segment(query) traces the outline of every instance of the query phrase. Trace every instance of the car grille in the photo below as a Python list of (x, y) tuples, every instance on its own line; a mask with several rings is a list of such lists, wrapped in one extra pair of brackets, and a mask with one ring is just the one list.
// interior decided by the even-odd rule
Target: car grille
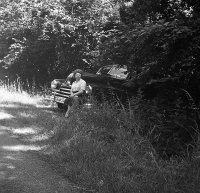
[(54, 96), (57, 96), (67, 98), (70, 96), (70, 91), (71, 87), (69, 86), (61, 86), (60, 89), (53, 90), (54, 94)]
[(62, 86), (58, 89), (53, 89), (52, 92), (52, 97), (51, 95), (50, 100), (52, 100), (58, 103), (64, 103), (65, 99), (69, 97), (70, 96), (70, 92), (71, 86), (67, 86), (61, 85)]

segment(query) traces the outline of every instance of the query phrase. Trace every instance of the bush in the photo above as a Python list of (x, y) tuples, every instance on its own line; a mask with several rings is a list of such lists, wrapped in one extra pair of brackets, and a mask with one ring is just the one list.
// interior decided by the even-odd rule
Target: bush
[(197, 106), (192, 102), (192, 98), (186, 99), (186, 95), (182, 95), (178, 91), (175, 95), (171, 89), (168, 94), (173, 99), (169, 102), (169, 97), (163, 96), (164, 91), (163, 90), (162, 95), (159, 95), (153, 99), (149, 100), (147, 99), (143, 99), (142, 95), (131, 99), (131, 105), (135, 120), (140, 127), (139, 132), (142, 136), (146, 136), (148, 138), (158, 154), (163, 158), (167, 159), (173, 156), (191, 156), (192, 152), (197, 146), (198, 137), (199, 133), (199, 114)]

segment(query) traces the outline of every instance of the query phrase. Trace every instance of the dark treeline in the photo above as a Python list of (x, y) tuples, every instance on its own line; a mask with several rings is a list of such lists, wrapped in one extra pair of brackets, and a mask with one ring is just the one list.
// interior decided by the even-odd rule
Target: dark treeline
[(188, 152), (195, 147), (199, 132), (199, 114), (198, 110), (200, 90), (199, 82), (200, 68), (199, 64), (200, 58), (200, 3), (196, 0), (134, 0), (113, 0), (107, 1), (93, 0), (41, 1), (27, 1), (15, 0), (7, 2), (2, 0), (0, 4), (1, 9), (0, 16), (1, 27), (0, 38), (0, 43), (8, 46), (8, 50), (1, 55), (1, 68), (7, 68), (14, 78), (17, 74), (23, 82), (48, 83), (54, 78), (64, 78), (71, 71), (76, 68), (81, 68), (88, 71), (95, 71), (101, 66), (115, 63), (128, 66), (132, 77), (126, 84), (137, 89), (139, 94), (135, 102), (134, 110), (141, 121), (142, 133), (149, 136), (156, 149), (164, 156), (168, 156), (183, 150)]

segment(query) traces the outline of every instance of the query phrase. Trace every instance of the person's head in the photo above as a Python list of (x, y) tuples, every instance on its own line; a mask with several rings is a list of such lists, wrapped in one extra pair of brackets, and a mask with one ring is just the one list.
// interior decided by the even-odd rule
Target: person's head
[(78, 69), (74, 71), (74, 76), (76, 80), (79, 80), (82, 76), (83, 75), (83, 71), (79, 69)]

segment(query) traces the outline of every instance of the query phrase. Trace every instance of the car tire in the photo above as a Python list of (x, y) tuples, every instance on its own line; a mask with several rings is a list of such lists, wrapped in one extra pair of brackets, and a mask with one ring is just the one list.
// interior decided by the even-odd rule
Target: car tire
[(60, 109), (67, 110), (67, 106), (61, 103), (57, 103), (58, 108)]

